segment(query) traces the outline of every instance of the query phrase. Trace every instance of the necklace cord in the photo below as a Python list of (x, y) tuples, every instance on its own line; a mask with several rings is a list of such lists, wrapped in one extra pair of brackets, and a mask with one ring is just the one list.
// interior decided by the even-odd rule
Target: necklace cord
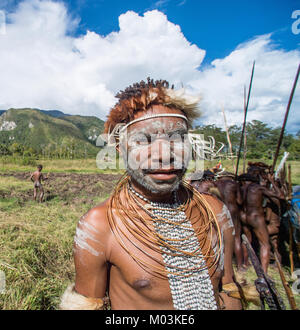
[[(164, 262), (154, 256), (145, 249), (146, 247), (160, 255), (164, 247), (164, 252), (172, 256), (180, 256), (184, 255), (187, 257), (196, 256), (202, 254), (206, 262), (202, 265), (197, 265), (193, 268), (185, 269), (178, 266), (168, 265), (172, 270), (172, 275), (189, 276), (190, 272), (200, 271), (204, 269), (212, 270), (219, 260), (222, 249), (222, 240), (220, 228), (216, 217), (209, 204), (204, 197), (185, 181), (181, 182), (187, 196), (187, 200), (176, 209), (176, 214), (182, 211), (186, 214), (186, 220), (180, 223), (161, 216), (155, 215), (140, 202), (138, 197), (134, 194), (130, 188), (130, 178), (126, 173), (116, 186), (110, 199), (107, 211), (107, 218), (112, 232), (120, 245), (130, 256), (136, 262), (144, 269), (160, 277), (165, 278), (171, 273), (166, 270)], [(184, 224), (190, 221), (196, 228), (194, 233), (183, 238), (177, 239), (163, 236), (154, 229), (154, 221), (164, 221), (171, 225), (178, 226), (185, 228)], [(198, 247), (191, 252), (176, 247), (172, 243), (181, 242), (187, 245), (192, 244), (191, 239), (195, 233), (198, 240)], [(133, 253), (129, 245), (133, 245), (136, 249), (149, 257), (155, 263), (150, 263)], [(201, 217), (194, 220), (195, 216), (192, 218), (192, 204), (195, 203), (200, 212)], [(215, 245), (218, 244), (218, 248), (215, 253), (213, 243), (213, 228), (217, 233), (218, 239)], [(125, 230), (117, 223), (116, 218), (124, 226)], [(134, 239), (129, 238), (126, 232), (127, 231)], [(142, 244), (141, 246), (134, 241), (135, 239)], [(141, 215), (142, 210), (147, 216)], [(167, 208), (162, 208), (162, 210), (170, 210)]]

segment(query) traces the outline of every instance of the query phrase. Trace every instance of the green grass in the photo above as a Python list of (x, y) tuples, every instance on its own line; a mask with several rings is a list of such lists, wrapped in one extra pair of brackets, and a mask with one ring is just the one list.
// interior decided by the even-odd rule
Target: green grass
[[(268, 275), (275, 281), (275, 285), (277, 292), (283, 300), (285, 306), (287, 310), (290, 310), (291, 308), (290, 304), (280, 277), (278, 268), (275, 264), (271, 264), (268, 269)], [(249, 284), (254, 284), (254, 282), (257, 278), (255, 271), (251, 264), (250, 265), (245, 274), (244, 277)], [(291, 275), (289, 267), (282, 267), (283, 272), (286, 280), (290, 287), (293, 285), (294, 280)], [(249, 303), (246, 308), (248, 310), (260, 310), (261, 308), (253, 303)], [(300, 294), (293, 294), (293, 295), (297, 308), (300, 309)], [(265, 303), (266, 310), (270, 309), (266, 303)], [(236, 272), (236, 267), (234, 267), (234, 268)]]
[[(47, 174), (49, 172), (60, 173), (58, 172), (73, 173), (99, 173), (112, 174), (119, 173), (123, 172), (119, 170), (109, 169), (104, 170), (98, 168), (96, 163), (96, 159), (93, 158), (91, 159), (42, 159), (36, 160), (36, 164), (43, 164), (43, 173)], [(0, 157), (0, 173), (19, 172), (32, 172), (36, 170), (36, 166), (28, 165), (22, 165), (21, 160), (17, 163), (13, 162), (9, 157)]]
[[(68, 284), (74, 281), (75, 273), (72, 254), (73, 241), (76, 225), (80, 217), (93, 206), (105, 199), (108, 195), (101, 195), (92, 203), (70, 203), (66, 205), (65, 201), (58, 196), (42, 204), (29, 200), (22, 204), (16, 197), (0, 199), (0, 270), (4, 272), (6, 277), (6, 292), (0, 295), (0, 309), (18, 309), (22, 310), (57, 309), (60, 297)], [(42, 162), (45, 167), (45, 172), (68, 172), (77, 171), (83, 173), (104, 173), (98, 170), (94, 160), (90, 159), (84, 163), (80, 160), (66, 160), (60, 161), (54, 160)], [(32, 183), (11, 177), (0, 177), (0, 190), (21, 193), (28, 189), (32, 189)], [(276, 286), (285, 302), (287, 309), (290, 309), (277, 269), (270, 268), (270, 274), (276, 282)], [(299, 178), (299, 166), (296, 162), (292, 166), (292, 172), (294, 173), (293, 182), (297, 182)], [(246, 276), (248, 282), (253, 282), (256, 276), (251, 266)], [(15, 167), (19, 171), (33, 171), (31, 167), (25, 165), (22, 169)], [(16, 170), (6, 164), (2, 170), (4, 172)], [(289, 270), (284, 269), (287, 280), (291, 282)], [(295, 295), (297, 305), (300, 309), (300, 295)], [(250, 304), (247, 309), (260, 309), (256, 305)], [(82, 197), (87, 193), (82, 191)], [(228, 167), (225, 161), (223, 166)], [(101, 182), (97, 183), (101, 188)]]
[(6, 292), (0, 296), (0, 309), (19, 309), (23, 310), (46, 309), (56, 309), (62, 294), (67, 285), (74, 280), (74, 268), (72, 254), (73, 239), (76, 225), (79, 219), (92, 205), (88, 204), (76, 205), (64, 205), (63, 201), (56, 199), (41, 204), (33, 201), (28, 201), (25, 206), (19, 206), (17, 199), (8, 199), (1, 202), (0, 215), (0, 270), (5, 272), (6, 280)]
[(32, 188), (33, 184), (32, 183), (29, 179), (29, 175), (28, 178), (28, 182), (14, 178), (13, 179), (9, 176), (10, 177), (0, 177), (0, 189), (3, 191), (17, 191), (22, 192), (20, 191), (25, 191)]
[(18, 199), (16, 198), (1, 198), (0, 201), (0, 210), (3, 211), (9, 211), (15, 208), (18, 204)]

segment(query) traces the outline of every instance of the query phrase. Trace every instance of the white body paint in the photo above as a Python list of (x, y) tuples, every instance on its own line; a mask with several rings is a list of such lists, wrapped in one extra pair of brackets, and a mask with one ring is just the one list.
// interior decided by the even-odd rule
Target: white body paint
[(80, 220), (76, 229), (76, 234), (74, 238), (74, 240), (75, 244), (81, 249), (86, 250), (95, 256), (99, 256), (99, 254), (103, 254), (103, 252), (102, 251), (98, 251), (94, 248), (88, 243), (88, 240), (92, 241), (98, 244), (101, 244), (101, 242), (95, 238), (94, 234), (98, 233), (98, 230), (96, 229), (91, 225), (86, 222), (83, 221), (85, 217), (84, 215)]
[[(232, 232), (233, 236), (235, 234), (234, 227), (231, 216), (229, 210), (225, 204), (223, 204), (222, 210), (221, 212), (217, 214), (217, 219), (220, 226), (222, 243), (224, 240), (224, 231), (230, 228), (233, 228)], [(224, 244), (222, 244), (222, 249), (220, 253), (220, 258), (219, 262), (218, 269), (222, 271), (224, 268)], [(216, 254), (217, 252), (218, 247), (216, 244), (213, 249)]]

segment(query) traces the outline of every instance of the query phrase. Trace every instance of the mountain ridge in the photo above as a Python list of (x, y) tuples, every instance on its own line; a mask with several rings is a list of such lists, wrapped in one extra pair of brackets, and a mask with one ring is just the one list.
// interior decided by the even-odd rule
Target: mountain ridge
[(40, 152), (44, 148), (56, 149), (64, 145), (80, 150), (90, 151), (94, 153), (98, 149), (95, 144), (97, 138), (103, 131), (104, 121), (94, 116), (70, 115), (58, 110), (45, 110), (26, 108), (17, 109), (11, 108), (0, 113), (0, 144), (9, 145), (16, 142), (25, 146), (30, 147)]

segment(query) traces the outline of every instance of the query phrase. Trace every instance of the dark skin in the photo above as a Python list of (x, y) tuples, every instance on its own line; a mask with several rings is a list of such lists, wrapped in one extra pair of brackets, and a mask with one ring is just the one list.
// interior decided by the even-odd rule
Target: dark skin
[(276, 198), (270, 198), (266, 206), (266, 215), (267, 227), (270, 239), (280, 261), (281, 263), (281, 256), (278, 250), (279, 238), (280, 220), (280, 216), (284, 211), (286, 199), (285, 200), (286, 191), (283, 187), (279, 188), (279, 183), (276, 182), (271, 174), (268, 174), (267, 178), (264, 182), (266, 187), (268, 183), (271, 183), (273, 192), (276, 196)]
[[(93, 228), (93, 238), (84, 240), (92, 249), (82, 248), (75, 243), (74, 250), (74, 256), (76, 272), (75, 289), (78, 293), (88, 297), (103, 298), (108, 289), (112, 310), (172, 310), (173, 306), (168, 280), (158, 277), (154, 274), (144, 269), (134, 261), (128, 253), (121, 247), (109, 226), (107, 216), (108, 200), (88, 211), (77, 227), (81, 229)], [(232, 267), (232, 258), (233, 241), (232, 228), (227, 228), (224, 232), (224, 244), (225, 254), (223, 271), (216, 265), (209, 270), (216, 299), (218, 304), (224, 304), (218, 299), (221, 295), (227, 309), (241, 309), (241, 305), (238, 299), (231, 298), (219, 292), (220, 285), (233, 282), (234, 275)], [(152, 201), (172, 201), (172, 194), (169, 190), (159, 194), (152, 193), (133, 179), (131, 184), (134, 189)], [(133, 242), (145, 251), (162, 262), (161, 254), (150, 249), (130, 234), (115, 214), (115, 220), (121, 230), (123, 230), (129, 242)], [(130, 252), (152, 265), (160, 266), (153, 260), (130, 243)], [(191, 207), (191, 223), (196, 230), (199, 225), (200, 211), (193, 201)], [(216, 214), (221, 212), (223, 203), (210, 196), (204, 196), (212, 209)], [(153, 113), (182, 113), (176, 109), (172, 109), (161, 106), (152, 106)], [(153, 119), (150, 119), (133, 124), (130, 130), (139, 130), (149, 127)], [(158, 176), (167, 183), (178, 178), (171, 179), (171, 174), (156, 174), (146, 174), (152, 176), (151, 180), (155, 180)], [(166, 117), (160, 119), (162, 123), (166, 123), (169, 128), (173, 120), (174, 126), (181, 119)], [(187, 197), (183, 189), (179, 188), (178, 195), (181, 201)], [(213, 228), (211, 232), (214, 243), (217, 241), (217, 231)], [(144, 153), (140, 158), (141, 163), (148, 160)], [(223, 219), (220, 224), (222, 228), (228, 219)], [(157, 157), (162, 158), (161, 152), (156, 152)], [(120, 197), (125, 203), (125, 196), (121, 193)], [(145, 114), (137, 113), (135, 119)], [(140, 209), (141, 215), (146, 215), (142, 209)], [(176, 173), (181, 178), (184, 173)], [(159, 128), (164, 131), (164, 125)]]
[(209, 180), (205, 180), (201, 181), (191, 181), (190, 183), (198, 192), (203, 193), (209, 193), (210, 189), (211, 188), (215, 187), (215, 185), (213, 181)]
[(259, 184), (247, 181), (245, 181), (242, 187), (242, 191), (244, 196), (244, 210), (245, 214), (241, 218), (245, 225), (246, 225), (243, 229), (250, 242), (252, 239), (250, 230), (252, 229), (256, 236), (259, 242), (260, 250), (260, 260), (264, 271), (267, 275), (267, 273), (270, 257), (270, 251), (269, 234), (265, 217), (265, 211), (263, 205), (264, 197), (271, 198), (278, 198), (277, 194), (263, 186)]
[(241, 230), (242, 230), (239, 210), (242, 203), (242, 198), (239, 186), (237, 182), (228, 177), (220, 178), (215, 182), (215, 184), (219, 191), (221, 195), (222, 200), (228, 208), (232, 218), (235, 230), (234, 248), (234, 252), (236, 259), (238, 271), (243, 270), (243, 254), (241, 240)]
[(240, 185), (229, 176), (225, 176), (220, 178), (216, 181), (209, 180), (197, 181), (192, 181), (191, 185), (201, 193), (208, 193), (212, 187), (216, 187), (220, 193), (220, 197), (223, 202), (228, 208), (232, 218), (235, 230), (234, 247), (234, 253), (236, 257), (238, 271), (244, 270), (243, 263), (243, 253), (241, 241), (241, 231), (242, 229), (240, 217), (240, 207), (242, 204), (242, 198), (239, 186)]
[(31, 174), (30, 179), (33, 183), (34, 181), (34, 200), (36, 200), (38, 189), (40, 190), (40, 194), (39, 199), (40, 202), (43, 202), (44, 192), (43, 185), (42, 187), (41, 183), (43, 180), (47, 180), (48, 178), (43, 176), (41, 167), (37, 167), (39, 168), (34, 172)]

